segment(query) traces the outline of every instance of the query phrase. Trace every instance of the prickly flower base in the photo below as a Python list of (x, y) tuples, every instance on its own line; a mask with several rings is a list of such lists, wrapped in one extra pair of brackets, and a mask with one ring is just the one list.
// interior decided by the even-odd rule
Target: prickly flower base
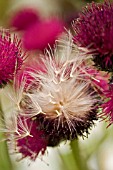
[(48, 146), (57, 146), (61, 141), (68, 140), (72, 140), (78, 138), (78, 136), (87, 137), (88, 133), (89, 134), (88, 130), (94, 125), (94, 120), (97, 120), (97, 117), (94, 109), (94, 113), (93, 111), (86, 115), (87, 116), (81, 117), (78, 116), (78, 117), (74, 115), (75, 116), (68, 115), (70, 116), (67, 121), (64, 115), (58, 117), (53, 119), (50, 117), (44, 116), (46, 115), (40, 114), (41, 115), (37, 116), (37, 120), (41, 122), (40, 127), (44, 130), (45, 130), (46, 135), (48, 135)]

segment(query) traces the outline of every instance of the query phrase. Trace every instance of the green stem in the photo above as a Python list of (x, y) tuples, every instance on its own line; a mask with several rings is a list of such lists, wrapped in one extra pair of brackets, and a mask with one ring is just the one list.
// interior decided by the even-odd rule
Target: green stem
[(59, 155), (62, 162), (62, 169), (69, 170), (65, 160), (64, 155), (63, 156), (59, 149), (57, 150)]
[[(0, 170), (13, 170), (13, 169), (9, 155), (6, 141), (2, 141), (4, 142), (0, 142)], [(4, 139), (3, 138), (3, 134), (1, 132), (0, 136), (0, 140)]]
[[(3, 141), (4, 137), (4, 133), (1, 132), (0, 135), (0, 170), (13, 170), (13, 168), (9, 154), (8, 149), (7, 143), (4, 139)], [(2, 109), (2, 105), (0, 101), (0, 119), (4, 119), (4, 115)], [(0, 120), (0, 124), (3, 124), (4, 125), (2, 120), (1, 122)]]
[(60, 169), (65, 170), (63, 169), (68, 170), (78, 170), (78, 169), (73, 158), (73, 157), (72, 153), (68, 152), (70, 153), (63, 154), (58, 148), (58, 151), (60, 158), (62, 162), (61, 161)]
[(88, 168), (85, 160), (81, 154), (81, 153), (78, 140), (74, 140), (72, 141), (71, 141), (70, 145), (71, 147), (73, 156), (78, 169), (79, 170), (88, 170)]

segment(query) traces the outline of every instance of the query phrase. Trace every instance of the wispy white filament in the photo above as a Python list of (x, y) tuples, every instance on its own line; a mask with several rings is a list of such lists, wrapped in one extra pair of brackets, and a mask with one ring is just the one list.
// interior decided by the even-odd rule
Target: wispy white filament
[(68, 40), (59, 41), (58, 44), (57, 49), (55, 49), (55, 53), (51, 54), (48, 50), (46, 55), (45, 58), (42, 58), (42, 67), (44, 67), (45, 71), (46, 72), (36, 70), (30, 73), (37, 83), (37, 89), (34, 90), (34, 92), (32, 88), (32, 93), (27, 93), (26, 95), (30, 100), (31, 102), (29, 104), (37, 115), (40, 113), (45, 114), (46, 117), (54, 118), (59, 117), (59, 118), (63, 116), (67, 119), (68, 123), (71, 119), (79, 119), (84, 117), (89, 113), (92, 108), (95, 101), (90, 92), (89, 93), (90, 86), (90, 82), (87, 78), (86, 80), (87, 74), (85, 76), (85, 71), (86, 67), (84, 63), (92, 56), (86, 56), (81, 52), (79, 50), (74, 44), (73, 46), (73, 42), (71, 34), (69, 34)]

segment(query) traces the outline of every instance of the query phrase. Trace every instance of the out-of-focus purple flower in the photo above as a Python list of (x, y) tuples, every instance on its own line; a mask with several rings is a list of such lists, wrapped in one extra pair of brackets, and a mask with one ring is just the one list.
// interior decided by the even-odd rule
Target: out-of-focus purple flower
[(23, 9), (17, 12), (14, 16), (11, 21), (11, 26), (16, 28), (18, 30), (24, 30), (29, 27), (34, 23), (39, 21), (39, 17), (36, 10), (31, 8), (26, 8), (24, 9)]
[(20, 68), (23, 62), (25, 56), (24, 55), (23, 53), (22, 55), (21, 48), (21, 41), (17, 39), (17, 37), (15, 35), (11, 37), (11, 35), (9, 31), (5, 30), (0, 30), (0, 86), (2, 86), (2, 85), (7, 83), (8, 81), (12, 80), (15, 73), (17, 73), (17, 72)]
[(37, 49), (42, 50), (44, 50), (48, 45), (48, 44), (52, 46), (55, 42), (55, 41), (58, 37), (60, 33), (62, 33), (64, 28), (62, 27), (64, 27), (63, 22), (58, 19), (54, 18), (52, 19), (43, 21), (39, 23), (40, 22), (37, 22), (30, 27), (26, 30), (23, 36), (23, 44), (26, 49), (31, 50)]
[(93, 54), (93, 59), (95, 63), (95, 65), (99, 68), (103, 70), (110, 71), (112, 72), (113, 70), (113, 5), (108, 1), (103, 2), (105, 3), (96, 3), (92, 2), (92, 3), (87, 5), (85, 9), (81, 12), (78, 19), (74, 22), (73, 27), (75, 31), (74, 42), (80, 47), (88, 49), (88, 52), (92, 54)]
[[(23, 158), (24, 157), (28, 157), (32, 160), (35, 160), (40, 152), (43, 154), (44, 154), (47, 146), (47, 137), (45, 135), (44, 131), (40, 129), (38, 125), (35, 121), (36, 120), (31, 119), (27, 119), (26, 122), (28, 127), (30, 131), (30, 133), (24, 137), (17, 140), (17, 142), (18, 152), (22, 153)], [(23, 123), (24, 125), (24, 122)], [(21, 132), (21, 129), (20, 130)]]

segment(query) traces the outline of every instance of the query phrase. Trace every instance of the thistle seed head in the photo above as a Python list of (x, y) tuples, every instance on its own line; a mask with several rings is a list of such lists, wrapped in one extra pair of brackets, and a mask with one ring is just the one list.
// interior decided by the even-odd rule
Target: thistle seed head
[(83, 136), (84, 132), (88, 133), (88, 129), (95, 123), (93, 121), (97, 119), (96, 117), (95, 104), (96, 102), (93, 88), (91, 87), (91, 83), (90, 79), (87, 79), (87, 74), (85, 74), (86, 65), (85, 64), (86, 60), (91, 56), (84, 56), (84, 54), (80, 52), (77, 48), (73, 43), (71, 34), (69, 34), (68, 40), (61, 41), (53, 53), (48, 51), (44, 58), (42, 58), (42, 67), (45, 68), (45, 71), (37, 70), (34, 72), (29, 72), (37, 84), (37, 88), (33, 89), (31, 86), (32, 89), (30, 93), (26, 93), (25, 96), (24, 105), (20, 107), (22, 107), (25, 112), (29, 113), (34, 116), (35, 116), (41, 127), (49, 137), (49, 141), (48, 145), (53, 146), (57, 144), (62, 140), (67, 140), (67, 139), (71, 140), (78, 137), (78, 135)]

